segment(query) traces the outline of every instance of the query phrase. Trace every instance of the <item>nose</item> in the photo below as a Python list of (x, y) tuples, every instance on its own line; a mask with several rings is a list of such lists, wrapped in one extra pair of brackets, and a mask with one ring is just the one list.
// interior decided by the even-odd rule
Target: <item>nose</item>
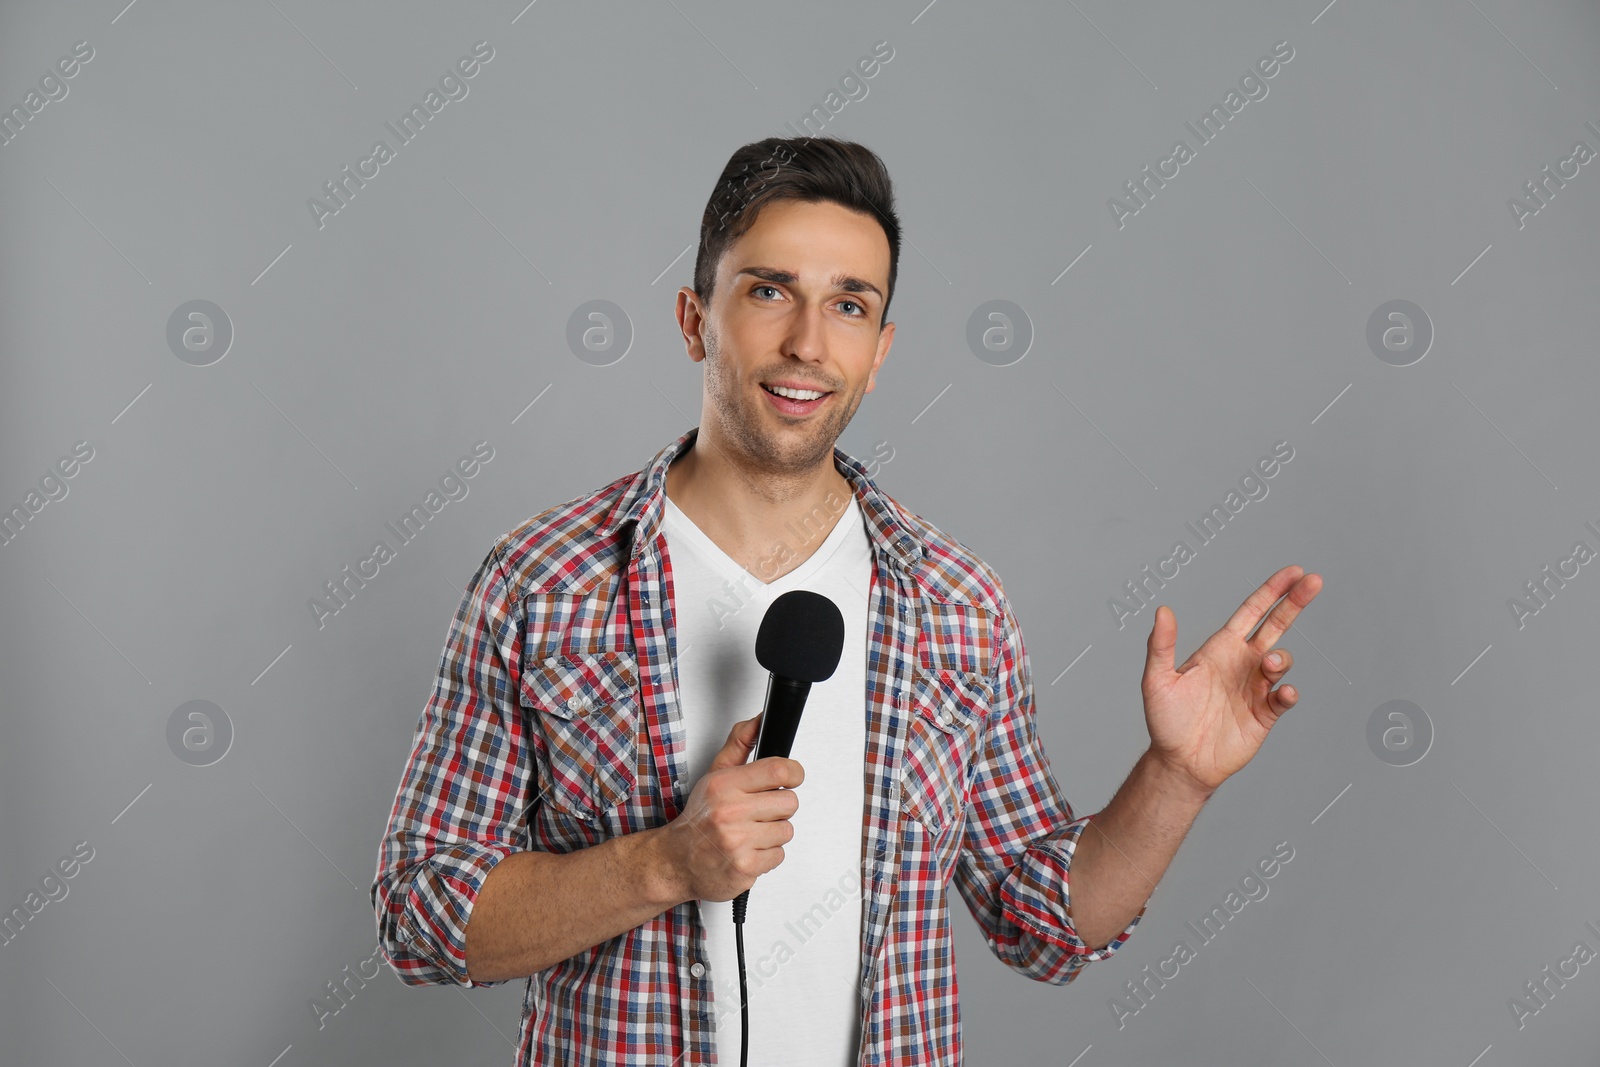
[(826, 360), (827, 352), (825, 338), (825, 309), (813, 305), (801, 309), (792, 317), (792, 327), (787, 346), (787, 354), (809, 363), (820, 363)]

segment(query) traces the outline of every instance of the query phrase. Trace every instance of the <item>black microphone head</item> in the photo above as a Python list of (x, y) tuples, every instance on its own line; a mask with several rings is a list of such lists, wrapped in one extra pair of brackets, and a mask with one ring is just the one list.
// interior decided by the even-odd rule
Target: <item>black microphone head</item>
[(809, 590), (799, 589), (784, 593), (775, 599), (763, 617), (756, 640), (756, 656), (762, 667), (779, 676), (812, 683), (824, 681), (834, 673), (841, 657), (844, 639), (844, 621), (838, 607), (827, 597)]

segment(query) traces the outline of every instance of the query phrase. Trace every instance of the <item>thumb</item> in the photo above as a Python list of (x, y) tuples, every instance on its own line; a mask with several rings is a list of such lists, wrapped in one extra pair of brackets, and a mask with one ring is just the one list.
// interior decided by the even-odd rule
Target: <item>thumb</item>
[(1147, 646), (1147, 659), (1144, 676), (1147, 682), (1156, 680), (1160, 676), (1173, 672), (1177, 629), (1175, 615), (1169, 607), (1162, 605), (1157, 608)]
[(762, 713), (758, 713), (755, 717), (737, 722), (733, 726), (723, 747), (715, 756), (711, 765), (711, 770), (742, 765), (746, 763), (750, 754), (755, 748), (757, 743)]

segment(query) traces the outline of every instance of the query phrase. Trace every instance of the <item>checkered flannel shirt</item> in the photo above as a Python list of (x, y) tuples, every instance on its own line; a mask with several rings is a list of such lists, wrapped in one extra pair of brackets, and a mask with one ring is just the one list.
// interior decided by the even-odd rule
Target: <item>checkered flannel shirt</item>
[[(667, 467), (695, 440), (696, 427), (659, 452), (644, 469), (527, 520), (498, 539), (473, 575), (451, 625), (383, 838), (371, 894), (385, 957), (405, 984), (499, 985), (468, 978), (464, 933), (483, 880), (499, 861), (516, 851), (567, 852), (663, 824), (677, 816), (688, 796), (684, 721), (676, 694), (672, 570), (661, 526)], [(860, 1067), (958, 1065), (961, 1061), (959, 995), (945, 892), (952, 879), (994, 954), (1008, 967), (1040, 982), (1065, 985), (1126, 942), (1144, 910), (1107, 946), (1093, 951), (1069, 922), (1069, 864), (1089, 816), (1077, 818), (1055, 781), (1035, 727), (1030, 667), (1019, 626), (998, 576), (966, 548), (877, 489), (868, 468), (836, 447), (835, 466), (851, 485), (867, 522), (873, 558), (866, 663), (861, 955), (856, 981), (862, 1001)], [(715, 1015), (705, 936), (697, 904), (692, 899), (527, 978), (516, 1064), (700, 1066), (714, 1062)]]

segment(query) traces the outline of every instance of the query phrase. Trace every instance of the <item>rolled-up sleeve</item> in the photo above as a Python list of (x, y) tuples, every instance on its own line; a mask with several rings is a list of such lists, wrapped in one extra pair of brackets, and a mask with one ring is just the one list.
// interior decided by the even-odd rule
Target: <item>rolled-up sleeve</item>
[(371, 897), (377, 920), (379, 941), (390, 966), (407, 985), (455, 984), (466, 987), (499, 985), (508, 980), (476, 983), (466, 975), (465, 933), (475, 900), (490, 869), (520, 847), (515, 843), (534, 785), (519, 703), (522, 632), (521, 605), (509, 585), (498, 539), (474, 574), (450, 626), (431, 694), (422, 712), (382, 842)]
[(1078, 936), (1070, 920), (1070, 868), (1078, 840), (1093, 815), (1077, 818), (1055, 781), (1035, 725), (1030, 665), (1018, 623), (1002, 588), (996, 663), (991, 679), (993, 697), (986, 741), (978, 758), (968, 802), (962, 852), (952, 878), (995, 955), (1009, 967), (1038, 981), (1061, 985), (1070, 984), (1090, 962), (1108, 958), (1127, 940), (1145, 912), (1143, 907), (1123, 931), (1102, 949), (1093, 949)]

